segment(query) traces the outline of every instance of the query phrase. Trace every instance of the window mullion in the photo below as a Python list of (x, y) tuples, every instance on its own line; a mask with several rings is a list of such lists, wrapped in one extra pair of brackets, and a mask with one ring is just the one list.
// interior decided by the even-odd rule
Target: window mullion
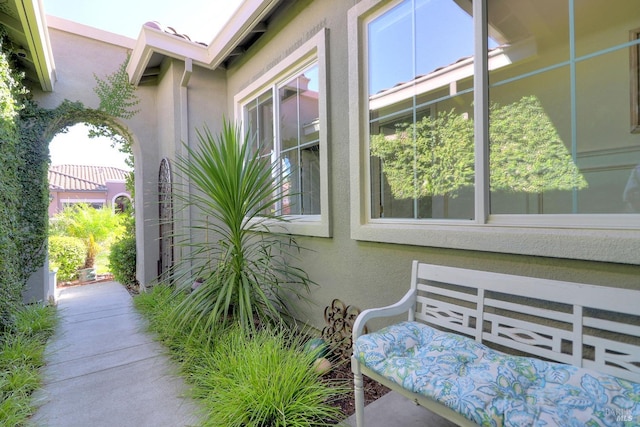
[(487, 12), (487, 0), (473, 1), (474, 50), (474, 117), (475, 177), (475, 222), (482, 224), (487, 222), (490, 212), (490, 196), (489, 139), (489, 115), (488, 86), (489, 82), (488, 73), (488, 35)]
[(296, 80), (296, 112), (297, 132), (296, 153), (298, 165), (296, 169), (298, 184), (296, 199), (299, 207), (299, 214), (304, 215), (304, 208), (303, 197), (305, 189), (303, 187), (303, 166), (301, 145), (302, 137), (301, 133), (302, 129), (300, 106), (301, 99), (300, 98), (300, 76)]
[[(574, 164), (578, 165), (577, 158), (577, 113), (576, 109), (577, 103), (576, 74), (576, 52), (575, 29), (575, 8), (573, 0), (569, 0), (569, 34), (570, 68), (570, 89), (571, 111), (571, 154)], [(572, 213), (577, 214), (578, 212), (578, 197), (577, 190), (574, 186), (572, 193)]]
[[(280, 100), (278, 94), (278, 89), (277, 85), (273, 85), (271, 89), (272, 90), (273, 108), (272, 127), (273, 125), (273, 151), (274, 155), (272, 161), (277, 162), (275, 170), (278, 175), (276, 182), (281, 182), (283, 175), (281, 146), (280, 139), (280, 124), (278, 119), (280, 116)], [(276, 190), (279, 194), (276, 204), (276, 211), (279, 216), (282, 212), (282, 200), (281, 196), (282, 188), (277, 188)]]

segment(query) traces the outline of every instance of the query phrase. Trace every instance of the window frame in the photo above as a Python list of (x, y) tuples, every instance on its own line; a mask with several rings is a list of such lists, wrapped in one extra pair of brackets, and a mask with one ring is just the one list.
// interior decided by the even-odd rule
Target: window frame
[[(267, 91), (271, 91), (274, 102), (278, 99), (278, 87), (285, 83), (298, 74), (314, 65), (318, 66), (318, 102), (320, 166), (320, 214), (308, 215), (286, 215), (287, 223), (277, 223), (280, 231), (283, 227), (286, 233), (319, 237), (331, 237), (332, 233), (331, 228), (329, 198), (328, 146), (328, 122), (327, 45), (328, 29), (321, 30), (249, 85), (234, 96), (235, 120), (242, 125), (242, 130), (245, 134), (244, 111), (246, 105)], [(278, 137), (278, 123), (273, 123), (274, 129), (274, 139)]]
[(489, 213), (488, 118), (489, 92), (488, 49), (487, 0), (473, 1), (474, 45), (474, 73), (474, 91), (475, 188), (475, 216), (473, 220), (372, 218), (371, 213), (369, 137), (369, 124), (367, 52), (367, 23), (399, 4), (402, 0), (362, 0), (348, 11), (350, 151), (350, 176), (351, 238), (356, 240), (505, 253), (635, 264), (640, 264), (638, 245), (640, 237), (640, 214), (499, 215)]

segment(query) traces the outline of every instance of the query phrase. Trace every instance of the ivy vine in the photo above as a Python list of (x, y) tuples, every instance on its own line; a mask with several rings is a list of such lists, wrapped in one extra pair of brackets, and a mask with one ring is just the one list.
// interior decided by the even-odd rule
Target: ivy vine
[(129, 153), (132, 167), (131, 135), (125, 127), (119, 123), (115, 118), (131, 118), (137, 111), (131, 109), (138, 103), (133, 86), (123, 84), (123, 78), (126, 73), (126, 62), (112, 75), (103, 80), (96, 77), (98, 84), (95, 91), (101, 99), (100, 108), (88, 109), (81, 103), (66, 100), (54, 109), (43, 109), (35, 103), (23, 82), (25, 73), (20, 72), (15, 58), (8, 48), (9, 43), (6, 31), (0, 25), (0, 331), (10, 330), (13, 325), (13, 315), (22, 301), (22, 293), (31, 274), (43, 265), (47, 251), (49, 193), (48, 188), (49, 143), (57, 133), (64, 132), (71, 126), (83, 122), (92, 126), (92, 136), (108, 136), (124, 152)]

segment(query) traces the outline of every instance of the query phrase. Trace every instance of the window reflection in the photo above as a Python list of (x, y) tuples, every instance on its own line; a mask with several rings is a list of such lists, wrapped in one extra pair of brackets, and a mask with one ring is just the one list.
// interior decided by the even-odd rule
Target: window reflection
[[(631, 212), (629, 183), (640, 163), (640, 135), (629, 132), (630, 104), (630, 77), (638, 79), (630, 62), (630, 49), (638, 49), (638, 44), (629, 47), (629, 34), (640, 27), (637, 0), (620, 0), (615, 7), (604, 1), (562, 0), (488, 0), (488, 56), (489, 92), (488, 112), (490, 214), (610, 214)], [(483, 141), (474, 135), (473, 86), (473, 29), (470, 3), (454, 0), (405, 1), (377, 15), (367, 25), (371, 217), (376, 218), (413, 218), (474, 219), (475, 164), (474, 147)]]
[[(622, 195), (630, 172), (640, 160), (639, 138), (629, 133), (629, 48), (621, 46), (628, 42), (629, 31), (638, 25), (638, 3), (633, 0), (620, 0), (613, 7), (606, 1), (533, 0), (514, 2), (490, 0), (488, 4), (488, 24), (502, 34), (502, 42), (514, 52), (510, 62), (490, 71), (490, 101), (492, 105), (512, 105), (519, 100), (535, 99), (537, 104), (534, 110), (522, 113), (521, 119), (515, 110), (510, 118), (498, 117), (493, 109), (490, 113), (491, 165), (491, 214), (591, 214), (627, 212), (629, 208)], [(528, 185), (506, 189), (499, 184), (503, 173), (500, 169), (499, 152), (495, 147), (504, 144), (505, 134), (511, 140), (512, 156), (520, 159), (519, 171), (526, 171), (522, 178)], [(512, 135), (512, 129), (520, 128), (527, 123), (530, 135)]]
[(368, 24), (370, 136), (372, 218), (448, 218), (471, 219), (473, 215), (474, 160), (472, 114), (473, 84), (473, 27), (470, 12), (452, 0), (404, 1)]
[[(318, 92), (319, 84), (318, 66), (314, 65), (245, 105), (245, 119), (256, 140), (254, 149), (259, 151), (265, 157), (270, 157), (271, 162), (279, 162), (282, 176), (282, 186), (283, 198), (279, 205), (272, 209), (283, 215), (305, 215), (320, 214), (320, 190), (319, 109)], [(277, 106), (274, 106), (273, 89), (277, 95)], [(277, 130), (277, 137), (274, 137), (274, 130)]]

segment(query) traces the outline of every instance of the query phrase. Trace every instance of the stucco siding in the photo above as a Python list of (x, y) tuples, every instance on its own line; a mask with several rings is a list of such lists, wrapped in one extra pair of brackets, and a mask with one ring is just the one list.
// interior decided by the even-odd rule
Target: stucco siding
[[(233, 102), (234, 95), (243, 90), (271, 67), (284, 59), (298, 46), (322, 28), (328, 28), (328, 71), (329, 147), (328, 151), (330, 170), (330, 211), (332, 226), (332, 238), (310, 238), (298, 236), (297, 240), (311, 251), (303, 252), (301, 265), (319, 286), (312, 288), (313, 307), (301, 306), (299, 312), (300, 319), (320, 328), (324, 327), (323, 310), (335, 297), (362, 309), (394, 302), (408, 289), (410, 263), (412, 259), (439, 264), (589, 283), (606, 286), (640, 288), (640, 266), (601, 262), (584, 261), (559, 257), (529, 256), (477, 250), (464, 250), (412, 245), (369, 242), (353, 239), (350, 218), (352, 204), (348, 188), (349, 179), (355, 172), (350, 161), (350, 127), (359, 125), (349, 121), (349, 111), (352, 101), (349, 97), (349, 57), (350, 53), (347, 41), (347, 14), (355, 2), (332, 2), (316, 1), (297, 4), (271, 23), (268, 32), (239, 60), (228, 70), (228, 112), (238, 111)], [(580, 247), (583, 251), (595, 253), (612, 249), (597, 243), (596, 239), (591, 239), (589, 247)], [(486, 228), (486, 238), (499, 244), (501, 237), (499, 231)], [(541, 239), (540, 245), (554, 245), (554, 238)], [(561, 239), (571, 231), (557, 232), (555, 239)], [(628, 143), (629, 137), (623, 136), (620, 143)], [(620, 96), (616, 88), (609, 96)], [(456, 239), (459, 234), (454, 234), (449, 238)]]
[[(301, 252), (300, 265), (318, 285), (311, 288), (312, 305), (301, 304), (297, 309), (298, 319), (320, 329), (324, 326), (323, 309), (336, 298), (362, 309), (394, 302), (408, 289), (411, 260), (599, 285), (640, 289), (640, 245), (636, 229), (600, 229), (550, 228), (543, 233), (537, 228), (452, 223), (438, 226), (417, 226), (371, 227), (358, 209), (364, 198), (354, 190), (369, 191), (349, 184), (354, 180), (364, 188), (358, 148), (362, 125), (356, 118), (366, 116), (354, 94), (358, 92), (354, 61), (363, 46), (354, 45), (350, 31), (350, 10), (364, 3), (377, 5), (376, 1), (295, 1), (271, 18), (267, 30), (253, 46), (223, 69), (210, 70), (197, 64), (185, 75), (185, 59), (163, 59), (157, 82), (139, 85), (140, 113), (126, 123), (134, 137), (138, 255), (138, 278), (145, 285), (152, 284), (157, 272), (158, 248), (158, 170), (162, 157), (174, 161), (177, 155), (185, 155), (182, 143), (197, 147), (196, 130), (208, 126), (214, 135), (220, 131), (223, 117), (239, 120), (242, 115), (236, 102), (237, 95), (248, 91), (309, 41), (326, 33), (326, 119), (327, 148), (320, 153), (328, 159), (328, 198), (329, 237), (295, 236), (299, 243), (309, 250)], [(126, 48), (102, 44), (53, 29), (51, 34), (59, 79), (56, 94), (40, 97), (45, 105), (55, 106), (64, 98), (81, 100), (93, 108), (98, 103), (92, 91), (95, 82), (92, 74), (112, 73), (125, 57)], [(611, 131), (586, 118), (587, 147), (598, 149), (598, 141), (614, 139), (621, 149), (638, 143), (637, 135), (628, 134), (628, 76), (623, 72), (608, 74), (601, 70), (601, 63), (584, 70), (585, 84), (606, 84), (608, 89), (577, 99), (578, 105), (594, 106), (590, 109), (579, 108), (587, 114), (596, 114), (600, 105), (614, 105), (620, 121), (610, 125), (619, 130)], [(563, 141), (567, 140), (568, 126), (562, 105), (554, 103), (553, 96), (559, 90), (547, 76), (534, 79), (539, 98), (545, 106)], [(179, 227), (195, 222), (198, 212), (181, 212), (175, 223)], [(522, 72), (534, 63), (535, 59), (503, 71), (503, 78)], [(98, 62), (82, 60), (74, 53), (86, 48), (87, 55), (102, 56)], [(611, 57), (616, 61), (627, 61), (626, 52), (622, 50)], [(514, 91), (532, 81), (522, 80), (507, 88)], [(205, 238), (193, 235), (194, 241)]]

